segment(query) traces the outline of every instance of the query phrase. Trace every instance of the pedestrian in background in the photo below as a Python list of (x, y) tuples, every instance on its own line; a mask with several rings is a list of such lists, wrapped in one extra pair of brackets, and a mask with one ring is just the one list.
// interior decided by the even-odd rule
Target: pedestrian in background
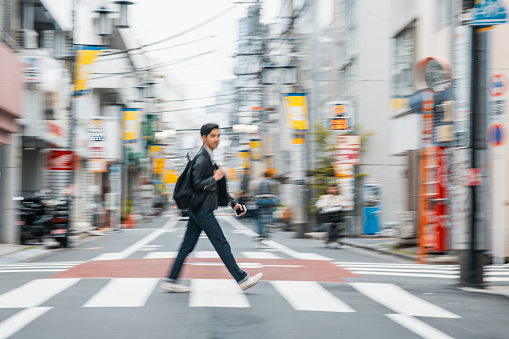
[(215, 164), (213, 151), (218, 147), (220, 140), (220, 133), (218, 124), (207, 123), (200, 128), (203, 145), (195, 157), (191, 172), (191, 180), (194, 191), (205, 192), (202, 202), (194, 202), (195, 206), (191, 206), (189, 213), (189, 219), (184, 237), (177, 256), (170, 271), (168, 279), (161, 283), (161, 289), (170, 292), (189, 292), (190, 288), (177, 282), (178, 277), (185, 259), (193, 250), (203, 230), (221, 259), (242, 290), (252, 287), (262, 278), (263, 274), (259, 273), (251, 277), (244, 271), (240, 269), (231, 252), (230, 246), (224, 235), (222, 230), (214, 215), (214, 211), (220, 206), (228, 205), (236, 210), (243, 207), (228, 194), (226, 178), (223, 170)]
[(258, 240), (262, 240), (268, 237), (267, 225), (273, 223), (273, 213), (276, 207), (279, 203), (279, 183), (274, 178), (274, 169), (269, 169), (265, 171), (264, 176), (261, 180), (255, 181), (254, 180), (252, 190), (254, 193), (254, 200), (257, 207), (256, 218), (257, 226)]
[(326, 246), (328, 243), (335, 242), (338, 238), (338, 227), (343, 226), (343, 208), (345, 204), (345, 200), (343, 196), (338, 194), (338, 189), (336, 185), (329, 185), (327, 188), (327, 194), (320, 196), (320, 197), (315, 204), (317, 210), (321, 217), (322, 221), (329, 224), (328, 233), (327, 232)]

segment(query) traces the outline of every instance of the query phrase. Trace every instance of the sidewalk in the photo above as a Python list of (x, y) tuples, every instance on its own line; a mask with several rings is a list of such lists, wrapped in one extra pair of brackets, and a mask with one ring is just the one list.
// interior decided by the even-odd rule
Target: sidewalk
[[(396, 246), (398, 242), (399, 238), (392, 238), (366, 235), (355, 237), (347, 237), (339, 240), (340, 243), (354, 247), (396, 256), (416, 261), (417, 257), (417, 248), (413, 247), (398, 249)], [(485, 280), (485, 289), (465, 287), (460, 287), (461, 290), (472, 292), (502, 295), (509, 297), (509, 278), (508, 281), (490, 281)], [(427, 257), (427, 264), (434, 265), (459, 265), (457, 256), (430, 254)], [(306, 234), (307, 237), (321, 240), (326, 236), (325, 232), (312, 232)], [(506, 268), (509, 276), (509, 264), (499, 266), (502, 268)], [(489, 271), (485, 273), (485, 278), (489, 278)]]

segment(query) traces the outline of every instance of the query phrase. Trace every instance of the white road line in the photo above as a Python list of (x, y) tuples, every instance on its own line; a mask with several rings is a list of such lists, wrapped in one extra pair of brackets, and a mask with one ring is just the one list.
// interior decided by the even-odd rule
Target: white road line
[(408, 273), (403, 273), (381, 272), (376, 272), (364, 270), (351, 270), (349, 271), (356, 274), (365, 275), (372, 275), (395, 276), (413, 277), (424, 278), (430, 278), (451, 279), (458, 279), (460, 275), (440, 274), (430, 274)]
[(336, 265), (348, 267), (369, 268), (398, 268), (405, 269), (403, 268), (413, 269), (411, 268), (420, 269), (424, 269), (445, 270), (458, 270), (461, 268), (458, 266), (448, 266), (442, 265), (438, 266), (422, 264), (389, 264), (367, 263), (354, 263), (334, 262), (335, 266)]
[(170, 218), (165, 224), (162, 228), (165, 229), (170, 229), (174, 228), (179, 221), (180, 221), (179, 218)]
[(110, 280), (108, 284), (105, 286), (85, 303), (82, 307), (140, 307), (144, 306), (148, 298), (156, 286), (160, 279), (142, 278), (116, 278)]
[(145, 259), (165, 258), (176, 258), (178, 252), (150, 252), (152, 253), (148, 253), (144, 258)]
[(501, 277), (488, 277), (484, 278), (485, 281), (498, 282), (504, 282), (509, 281), (509, 277), (505, 278)]
[(166, 233), (168, 231), (165, 229), (157, 229), (132, 245), (125, 249), (121, 252), (117, 253), (104, 253), (91, 260), (115, 260), (124, 259), (128, 257), (134, 253), (154, 240), (162, 234)]
[(252, 230), (248, 228), (238, 221), (235, 217), (229, 216), (218, 216), (217, 218), (221, 220), (223, 220), (227, 222), (233, 227), (250, 237), (254, 237), (258, 236), (258, 234)]
[(245, 308), (250, 307), (250, 304), (246, 296), (235, 281), (231, 279), (200, 279), (196, 280), (191, 280), (191, 290), (189, 298), (189, 307), (218, 307)]
[(0, 273), (24, 273), (43, 272), (59, 272), (67, 270), (65, 269), (21, 269), (17, 270), (0, 270)]
[(400, 314), (386, 314), (387, 317), (404, 327), (425, 339), (452, 339), (454, 338), (446, 334), (423, 322), (408, 315)]
[(192, 254), (193, 258), (220, 258), (216, 251), (198, 251), (193, 253)]
[(273, 253), (269, 252), (241, 252), (241, 253), (245, 258), (258, 259), (282, 259), (282, 258)]
[(454, 274), (458, 275), (459, 271), (445, 271), (425, 269), (417, 269), (407, 268), (409, 269), (401, 268), (379, 268), (357, 267), (352, 267), (341, 265), (337, 265), (350, 270), (364, 271), (377, 272), (389, 272), (412, 273), (423, 273), (442, 274), (447, 275)]
[(52, 309), (52, 307), (34, 307), (25, 309), (15, 314), (9, 318), (0, 323), (0, 339), (6, 339), (13, 335), (33, 321)]
[(350, 285), (363, 294), (375, 301), (400, 314), (415, 316), (445, 318), (461, 318), (461, 317), (440, 307), (430, 303), (413, 295), (405, 290), (394, 284), (373, 283), (350, 283)]
[(310, 311), (337, 312), (356, 312), (355, 310), (329, 292), (318, 283), (317, 282), (299, 281), (272, 281), (270, 282), (273, 286), (287, 301), (295, 310)]
[(334, 259), (326, 257), (313, 253), (301, 253), (291, 249), (287, 247), (272, 240), (267, 240), (262, 242), (264, 243), (264, 244), (276, 250), (284, 253), (292, 257), (303, 260), (322, 260), (327, 261), (332, 260)]
[(81, 279), (77, 278), (69, 278), (67, 279), (41, 279), (33, 280), (0, 296), (0, 308), (22, 308), (37, 307), (54, 296), (77, 283)]

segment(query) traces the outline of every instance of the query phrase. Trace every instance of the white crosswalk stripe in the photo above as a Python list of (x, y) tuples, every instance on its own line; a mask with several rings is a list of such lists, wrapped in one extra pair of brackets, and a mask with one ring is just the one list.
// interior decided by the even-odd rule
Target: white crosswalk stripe
[(159, 281), (159, 279), (141, 278), (114, 278), (104, 287), (83, 305), (83, 307), (139, 307), (144, 306), (148, 298)]
[(243, 308), (251, 307), (246, 295), (242, 291), (234, 280), (230, 279), (226, 280), (220, 279), (197, 279), (191, 281), (191, 290), (189, 298), (189, 307), (220, 307)]
[[(363, 275), (398, 276), (422, 278), (453, 279), (459, 279), (460, 275), (460, 265), (439, 265), (417, 264), (382, 263), (336, 262), (334, 262), (336, 265), (346, 269), (356, 274)], [(484, 266), (485, 281), (498, 282), (509, 281), (509, 267), (504, 265), (498, 266), (492, 265)]]
[(317, 282), (297, 281), (272, 281), (271, 283), (274, 287), (288, 302), (295, 310), (333, 312), (355, 312), (355, 310), (329, 292), (318, 283)]
[(442, 308), (434, 305), (411, 294), (398, 286), (393, 284), (373, 283), (351, 283), (350, 285), (352, 286), (360, 292), (373, 300), (400, 314), (404, 314), (414, 316), (448, 318), (461, 318), (461, 317)]
[(57, 272), (64, 271), (68, 269), (83, 263), (84, 262), (53, 262), (49, 263), (24, 263), (12, 264), (0, 265), (0, 273), (19, 273), (42, 272)]
[(36, 307), (58, 294), (77, 283), (81, 279), (75, 278), (70, 278), (66, 279), (41, 279), (33, 280), (15, 289), (0, 296), (0, 308), (25, 308)]

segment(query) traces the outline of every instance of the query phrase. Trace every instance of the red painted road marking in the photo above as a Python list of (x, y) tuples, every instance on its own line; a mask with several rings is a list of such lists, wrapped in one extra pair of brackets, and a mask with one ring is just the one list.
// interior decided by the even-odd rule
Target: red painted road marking
[[(339, 282), (346, 277), (358, 277), (360, 276), (326, 261), (320, 260), (278, 259), (253, 259), (243, 258), (236, 260), (248, 274), (255, 274), (261, 271), (265, 274), (263, 280), (276, 281), (305, 281), (328, 282)], [(55, 275), (51, 278), (163, 278), (167, 276), (173, 259), (124, 259), (117, 260), (90, 261)], [(220, 260), (213, 258), (187, 258), (181, 273), (181, 279), (228, 279), (232, 277)]]

